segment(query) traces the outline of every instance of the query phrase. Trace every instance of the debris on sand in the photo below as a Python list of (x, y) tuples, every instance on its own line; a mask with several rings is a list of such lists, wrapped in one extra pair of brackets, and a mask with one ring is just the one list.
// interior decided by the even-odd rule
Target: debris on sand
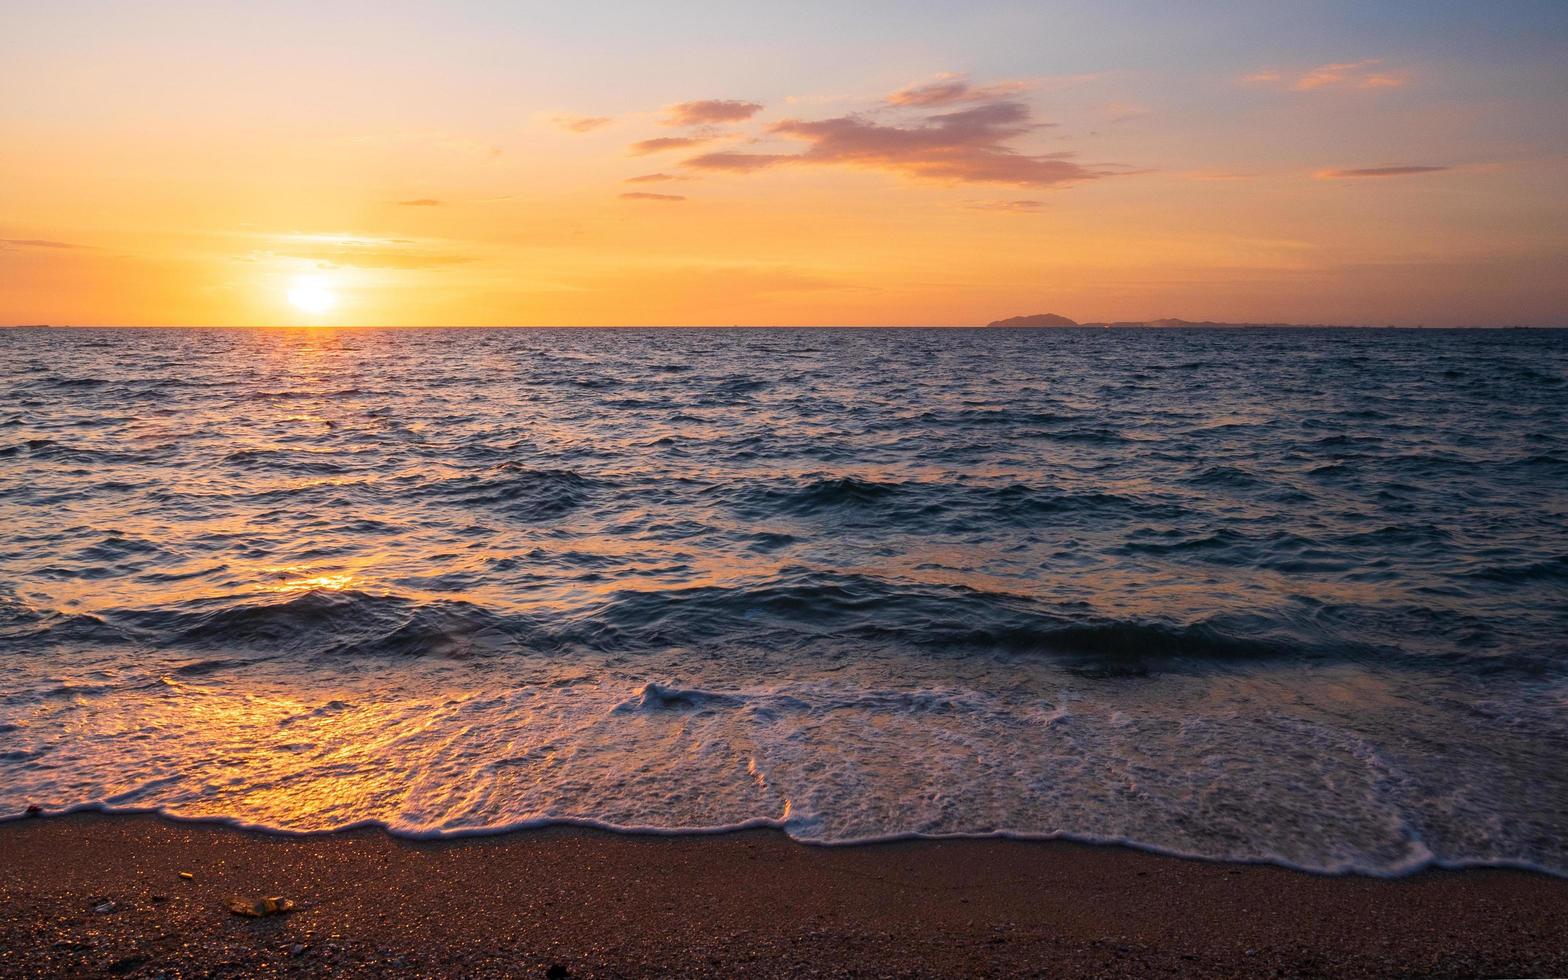
[(227, 908), (234, 914), (247, 917), (258, 918), (284, 914), (295, 911), (296, 905), (291, 899), (274, 896), (257, 899), (238, 897), (229, 898)]

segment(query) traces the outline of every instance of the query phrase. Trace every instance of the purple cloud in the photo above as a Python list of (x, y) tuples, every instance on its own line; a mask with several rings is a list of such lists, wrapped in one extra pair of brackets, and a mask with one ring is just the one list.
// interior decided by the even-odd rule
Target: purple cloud
[(1403, 72), (1383, 70), (1381, 59), (1365, 59), (1361, 61), (1323, 64), (1299, 73), (1288, 73), (1275, 69), (1266, 69), (1243, 75), (1237, 80), (1242, 84), (1268, 86), (1302, 92), (1339, 89), (1358, 90), (1372, 90), (1404, 87), (1410, 82), (1409, 76)]
[(709, 142), (712, 137), (660, 137), (640, 141), (632, 144), (629, 148), (630, 152), (636, 155), (645, 155), (675, 149), (686, 148), (703, 144)]
[(603, 126), (613, 121), (611, 117), (599, 117), (572, 115), (555, 115), (551, 120), (557, 126), (568, 131), (576, 133), (586, 133)]
[(1448, 166), (1389, 166), (1387, 167), (1329, 170), (1320, 172), (1317, 176), (1322, 179), (1367, 178), (1409, 176), (1450, 170)]
[(674, 126), (688, 126), (709, 125), (747, 120), (764, 108), (761, 103), (739, 100), (698, 100), (680, 103), (667, 107), (666, 124)]
[(1019, 213), (1030, 213), (1044, 210), (1047, 206), (1045, 202), (1033, 199), (1020, 199), (1016, 200), (982, 201), (970, 203), (967, 207), (973, 210), (1010, 212)]
[(983, 102), (1004, 99), (1027, 90), (1027, 83), (1013, 81), (1001, 82), (983, 86), (973, 86), (963, 74), (950, 73), (939, 76), (936, 81), (906, 88), (894, 93), (887, 98), (888, 103), (895, 106), (930, 107), (972, 102)]
[(952, 183), (988, 183), (1044, 187), (1107, 176), (1110, 172), (1090, 169), (1072, 160), (1070, 153), (1025, 154), (1004, 144), (1048, 124), (1034, 122), (1028, 106), (1014, 101), (994, 101), (955, 111), (926, 116), (913, 125), (887, 125), (854, 115), (815, 121), (786, 120), (771, 127), (770, 133), (810, 144), (803, 152), (794, 154), (723, 152), (703, 154), (684, 162), (697, 169), (748, 172), (785, 164), (833, 165), (888, 171), (914, 178)]

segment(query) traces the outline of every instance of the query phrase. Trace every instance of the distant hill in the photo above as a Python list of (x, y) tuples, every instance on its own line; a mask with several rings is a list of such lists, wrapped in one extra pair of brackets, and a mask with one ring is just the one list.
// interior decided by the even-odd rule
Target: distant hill
[(1078, 323), (1068, 318), (1054, 314), (1045, 313), (1017, 316), (1006, 319), (994, 321), (988, 324), (988, 328), (1044, 328), (1079, 327)]

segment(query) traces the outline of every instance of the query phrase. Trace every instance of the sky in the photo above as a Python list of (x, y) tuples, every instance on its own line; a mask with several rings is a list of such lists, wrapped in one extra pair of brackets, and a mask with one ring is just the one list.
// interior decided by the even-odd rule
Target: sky
[(962, 325), (1045, 311), (1089, 321), (1162, 318), (1412, 325), (1568, 325), (1568, 2), (1315, 2), (815, 2), (294, 2), (14, 0), (0, 13), (0, 323), (167, 325), (640, 325), (645, 324)]

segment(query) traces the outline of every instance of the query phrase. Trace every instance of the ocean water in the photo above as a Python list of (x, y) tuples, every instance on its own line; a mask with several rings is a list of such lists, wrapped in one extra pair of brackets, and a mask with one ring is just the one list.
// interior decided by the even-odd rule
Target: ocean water
[(832, 843), (911, 835), (1061, 836), (1318, 869), (1397, 873), (1429, 864), (1521, 864), (1568, 872), (1568, 332), (757, 330), (0, 330), (0, 815), (88, 806), (209, 817), (295, 832), (374, 822), (405, 834), (459, 834), (562, 820), (659, 831), (774, 825), (801, 840)]

